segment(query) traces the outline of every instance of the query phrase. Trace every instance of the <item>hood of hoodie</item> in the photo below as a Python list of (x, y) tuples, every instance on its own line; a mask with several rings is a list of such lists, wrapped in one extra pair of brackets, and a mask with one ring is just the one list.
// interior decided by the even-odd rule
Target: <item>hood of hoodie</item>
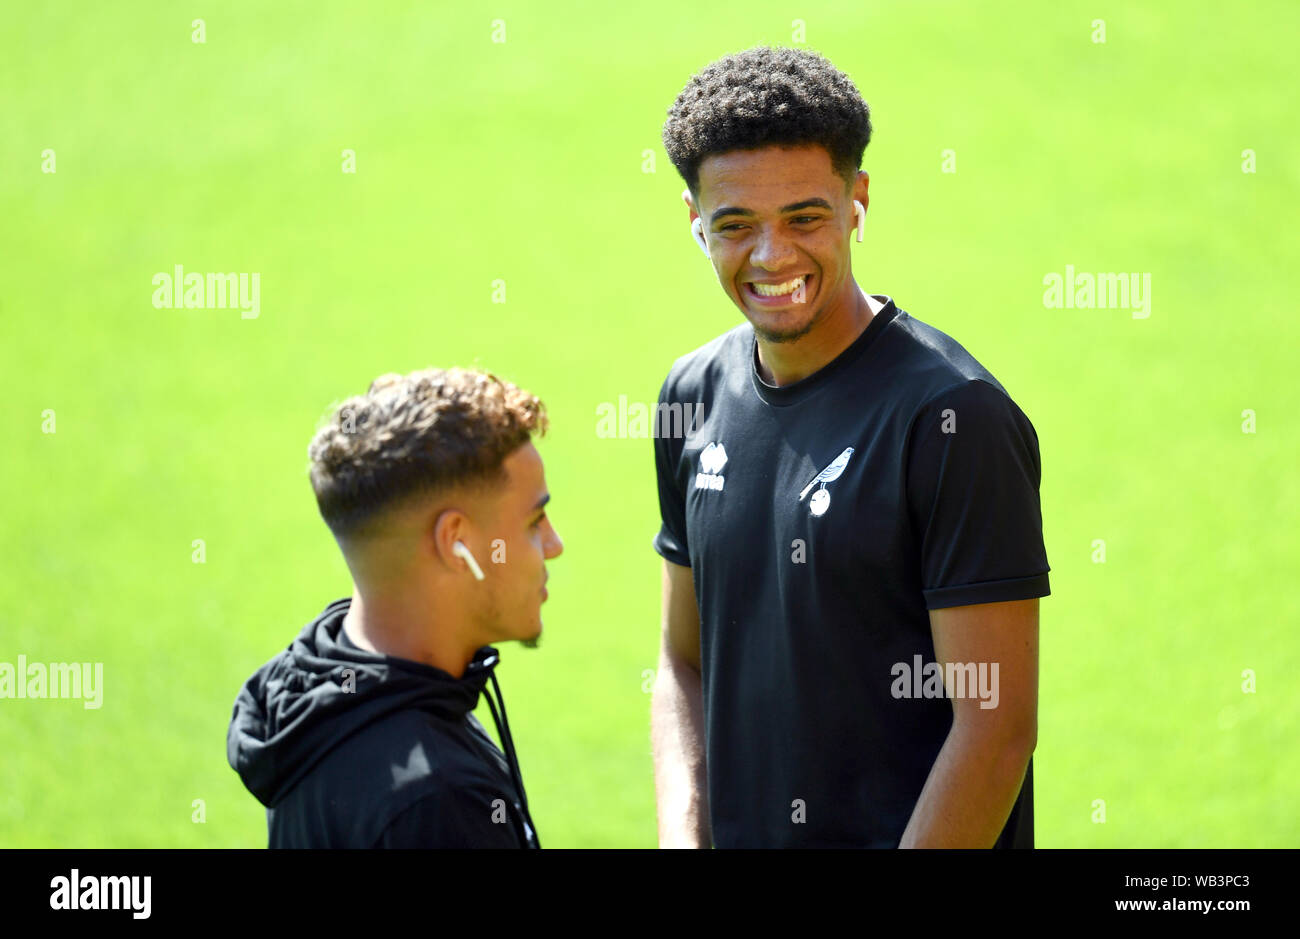
[[(274, 807), (326, 754), (352, 735), (396, 710), (419, 709), (456, 722), (473, 710), (500, 657), (492, 647), (479, 648), (461, 679), (422, 663), (368, 652), (340, 643), (339, 636), (351, 599), (331, 603), (317, 619), (307, 625), (288, 648), (260, 668), (242, 687), (235, 702), (227, 742), (228, 760), (249, 790), (267, 807)], [(513, 778), (520, 779), (508, 727), (503, 729), (493, 706), (498, 733), (506, 752)]]

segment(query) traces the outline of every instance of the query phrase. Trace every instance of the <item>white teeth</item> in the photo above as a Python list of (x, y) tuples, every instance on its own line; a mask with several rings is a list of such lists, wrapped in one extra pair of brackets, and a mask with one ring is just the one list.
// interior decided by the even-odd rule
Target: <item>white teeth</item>
[(804, 282), (805, 278), (801, 276), (785, 283), (777, 285), (766, 285), (755, 283), (750, 283), (755, 292), (762, 296), (774, 297), (788, 294), (792, 292)]

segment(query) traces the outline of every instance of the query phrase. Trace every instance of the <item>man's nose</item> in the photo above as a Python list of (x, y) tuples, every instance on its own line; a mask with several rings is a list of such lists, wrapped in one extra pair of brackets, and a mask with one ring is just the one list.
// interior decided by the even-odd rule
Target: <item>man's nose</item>
[(545, 557), (549, 560), (560, 555), (563, 551), (563, 543), (558, 534), (553, 527), (549, 526), (549, 536), (547, 540)]
[(757, 237), (757, 242), (751, 253), (751, 262), (757, 266), (775, 271), (787, 266), (794, 256), (793, 247), (783, 234), (774, 227), (760, 227)]

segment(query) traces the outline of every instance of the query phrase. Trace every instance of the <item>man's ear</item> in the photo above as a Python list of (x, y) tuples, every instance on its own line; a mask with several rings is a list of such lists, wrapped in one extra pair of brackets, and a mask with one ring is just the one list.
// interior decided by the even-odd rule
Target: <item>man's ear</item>
[(454, 553), (453, 548), (456, 541), (463, 540), (468, 536), (469, 520), (464, 511), (456, 508), (446, 508), (437, 515), (431, 530), (432, 549), (438, 560), (449, 569), (458, 572), (468, 570), (466, 563)]
[(693, 222), (700, 214), (697, 209), (691, 196), (689, 188), (682, 191), (682, 199), (690, 211), (690, 221)]
[(863, 171), (859, 171), (855, 182), (852, 188), (853, 192), (851, 198), (862, 203), (864, 210), (868, 208), (869, 204), (868, 190), (869, 184), (869, 176), (867, 172)]

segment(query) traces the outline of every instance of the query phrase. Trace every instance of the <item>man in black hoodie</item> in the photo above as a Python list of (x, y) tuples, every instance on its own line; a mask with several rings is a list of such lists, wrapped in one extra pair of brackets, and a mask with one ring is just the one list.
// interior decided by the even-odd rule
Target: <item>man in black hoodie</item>
[[(490, 643), (516, 639), (533, 646), (541, 632), (540, 604), (545, 600), (546, 561), (561, 554), (562, 544), (546, 516), (547, 493), (541, 458), (530, 438), (545, 433), (547, 418), (538, 398), (487, 373), (430, 369), (406, 376), (386, 375), (338, 407), (309, 447), (311, 481), (322, 516), (338, 542), (354, 581), (353, 596), (330, 604), (288, 647), (249, 678), (237, 697), (228, 734), (228, 760), (251, 792), (267, 807), (269, 847), (539, 847), (494, 670), (499, 658)], [(472, 712), (489, 681), (488, 703), (505, 753), (493, 743)]]

